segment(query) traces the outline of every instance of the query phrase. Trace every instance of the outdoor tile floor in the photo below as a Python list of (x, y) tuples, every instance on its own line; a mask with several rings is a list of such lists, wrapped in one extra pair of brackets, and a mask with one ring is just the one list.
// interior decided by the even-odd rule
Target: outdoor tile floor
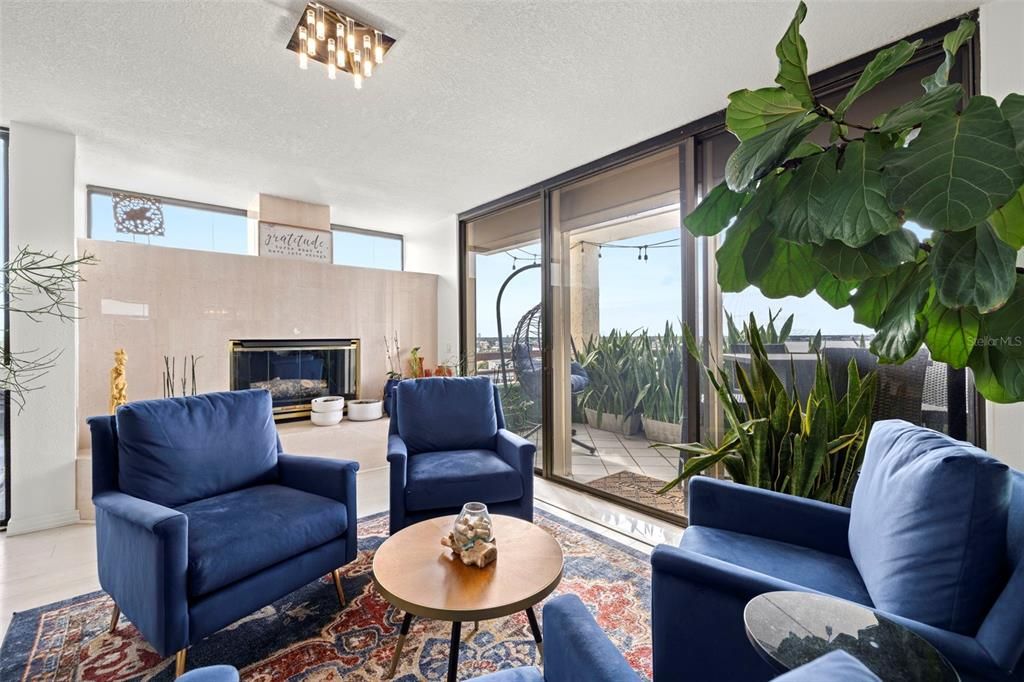
[(593, 455), (577, 445), (573, 445), (572, 466), (572, 479), (585, 483), (624, 470), (667, 481), (672, 480), (677, 474), (677, 458), (667, 451), (662, 452), (650, 447), (649, 441), (641, 435), (629, 437), (581, 424), (574, 424), (577, 433), (576, 438), (583, 442), (593, 444), (597, 449)]

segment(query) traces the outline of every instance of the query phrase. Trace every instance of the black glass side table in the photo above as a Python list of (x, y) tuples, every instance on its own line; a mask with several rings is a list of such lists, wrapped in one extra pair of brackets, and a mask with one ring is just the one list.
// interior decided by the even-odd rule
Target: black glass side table
[(821, 594), (793, 591), (763, 593), (749, 601), (744, 610), (744, 619), (747, 636), (755, 648), (768, 663), (781, 672), (789, 671), (834, 650), (842, 650), (852, 655), (884, 681), (929, 682), (959, 682), (959, 675), (945, 657), (931, 644), (910, 630), (858, 604)]

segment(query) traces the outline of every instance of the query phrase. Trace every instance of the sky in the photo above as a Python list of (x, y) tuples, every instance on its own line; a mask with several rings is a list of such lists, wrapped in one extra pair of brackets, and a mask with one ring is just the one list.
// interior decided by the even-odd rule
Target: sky
[[(680, 249), (674, 248), (648, 248), (648, 261), (637, 261), (637, 250), (628, 248), (602, 248), (599, 268), (600, 332), (607, 335), (612, 329), (631, 330), (646, 328), (652, 333), (660, 332), (668, 320), (678, 326), (682, 309), (682, 294), (680, 282)], [(758, 320), (766, 323), (769, 311), (782, 310), (781, 320), (794, 313), (793, 335), (814, 335), (820, 328), (824, 335), (872, 335), (871, 330), (854, 322), (851, 309), (836, 310), (813, 294), (803, 298), (766, 299), (754, 286), (742, 292), (722, 295), (724, 308), (738, 320), (745, 319), (752, 311)], [(477, 335), (484, 337), (497, 337), (495, 310), (496, 295), (503, 281), (513, 273), (511, 255), (500, 253), (486, 256), (476, 256), (477, 298)], [(541, 299), (541, 270), (537, 268), (515, 277), (506, 289), (502, 304), (502, 323), (505, 334), (511, 334), (520, 317)], [(621, 246), (650, 244), (678, 237), (678, 229), (612, 243)], [(539, 254), (539, 243), (515, 251), (515, 255)], [(517, 268), (529, 264), (528, 260), (518, 262)]]

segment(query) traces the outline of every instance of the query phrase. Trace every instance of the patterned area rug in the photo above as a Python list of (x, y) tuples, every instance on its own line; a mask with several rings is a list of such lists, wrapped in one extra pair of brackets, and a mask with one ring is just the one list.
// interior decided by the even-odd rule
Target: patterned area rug
[(685, 515), (686, 507), (683, 487), (679, 486), (661, 496), (657, 492), (665, 485), (666, 481), (628, 471), (621, 471), (587, 482), (587, 486), (608, 492), (617, 496), (681, 516)]
[[(374, 682), (384, 679), (397, 641), (402, 613), (393, 609), (374, 591), (370, 575), (373, 552), (387, 538), (387, 515), (376, 515), (360, 521), (358, 559), (344, 569), (347, 606), (340, 611), (333, 584), (326, 578), (305, 587), (194, 645), (189, 651), (189, 668), (226, 662), (239, 668), (245, 681)], [(124, 680), (172, 680), (174, 657), (162, 660), (123, 616), (116, 634), (107, 634), (112, 602), (103, 592), (97, 592), (16, 614), (0, 651), (0, 681), (110, 682)], [(564, 577), (555, 594), (576, 593), (588, 605), (605, 631), (639, 673), (651, 679), (650, 572), (648, 556), (539, 510), (535, 521), (558, 539), (565, 555)], [(478, 632), (464, 625), (458, 679), (465, 680), (503, 668), (540, 664), (525, 614), (520, 613), (508, 618), (481, 622)], [(449, 623), (415, 618), (394, 679), (398, 682), (445, 679), (451, 627)]]

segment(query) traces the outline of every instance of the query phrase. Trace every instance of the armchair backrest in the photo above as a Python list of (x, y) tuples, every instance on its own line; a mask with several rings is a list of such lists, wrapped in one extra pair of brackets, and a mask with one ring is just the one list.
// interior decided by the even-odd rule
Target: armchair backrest
[(279, 443), (273, 417), (270, 393), (263, 389), (214, 393), (188, 397), (131, 402), (118, 408), (116, 418), (102, 417), (89, 419), (93, 437), (94, 495), (114, 487), (130, 495), (166, 506), (173, 507), (233, 490), (276, 480)]
[(497, 431), (505, 426), (498, 389), (488, 377), (437, 377), (401, 381), (395, 389), (389, 432), (401, 436), (407, 447), (410, 455), (421, 452), (472, 449), (494, 449)]

